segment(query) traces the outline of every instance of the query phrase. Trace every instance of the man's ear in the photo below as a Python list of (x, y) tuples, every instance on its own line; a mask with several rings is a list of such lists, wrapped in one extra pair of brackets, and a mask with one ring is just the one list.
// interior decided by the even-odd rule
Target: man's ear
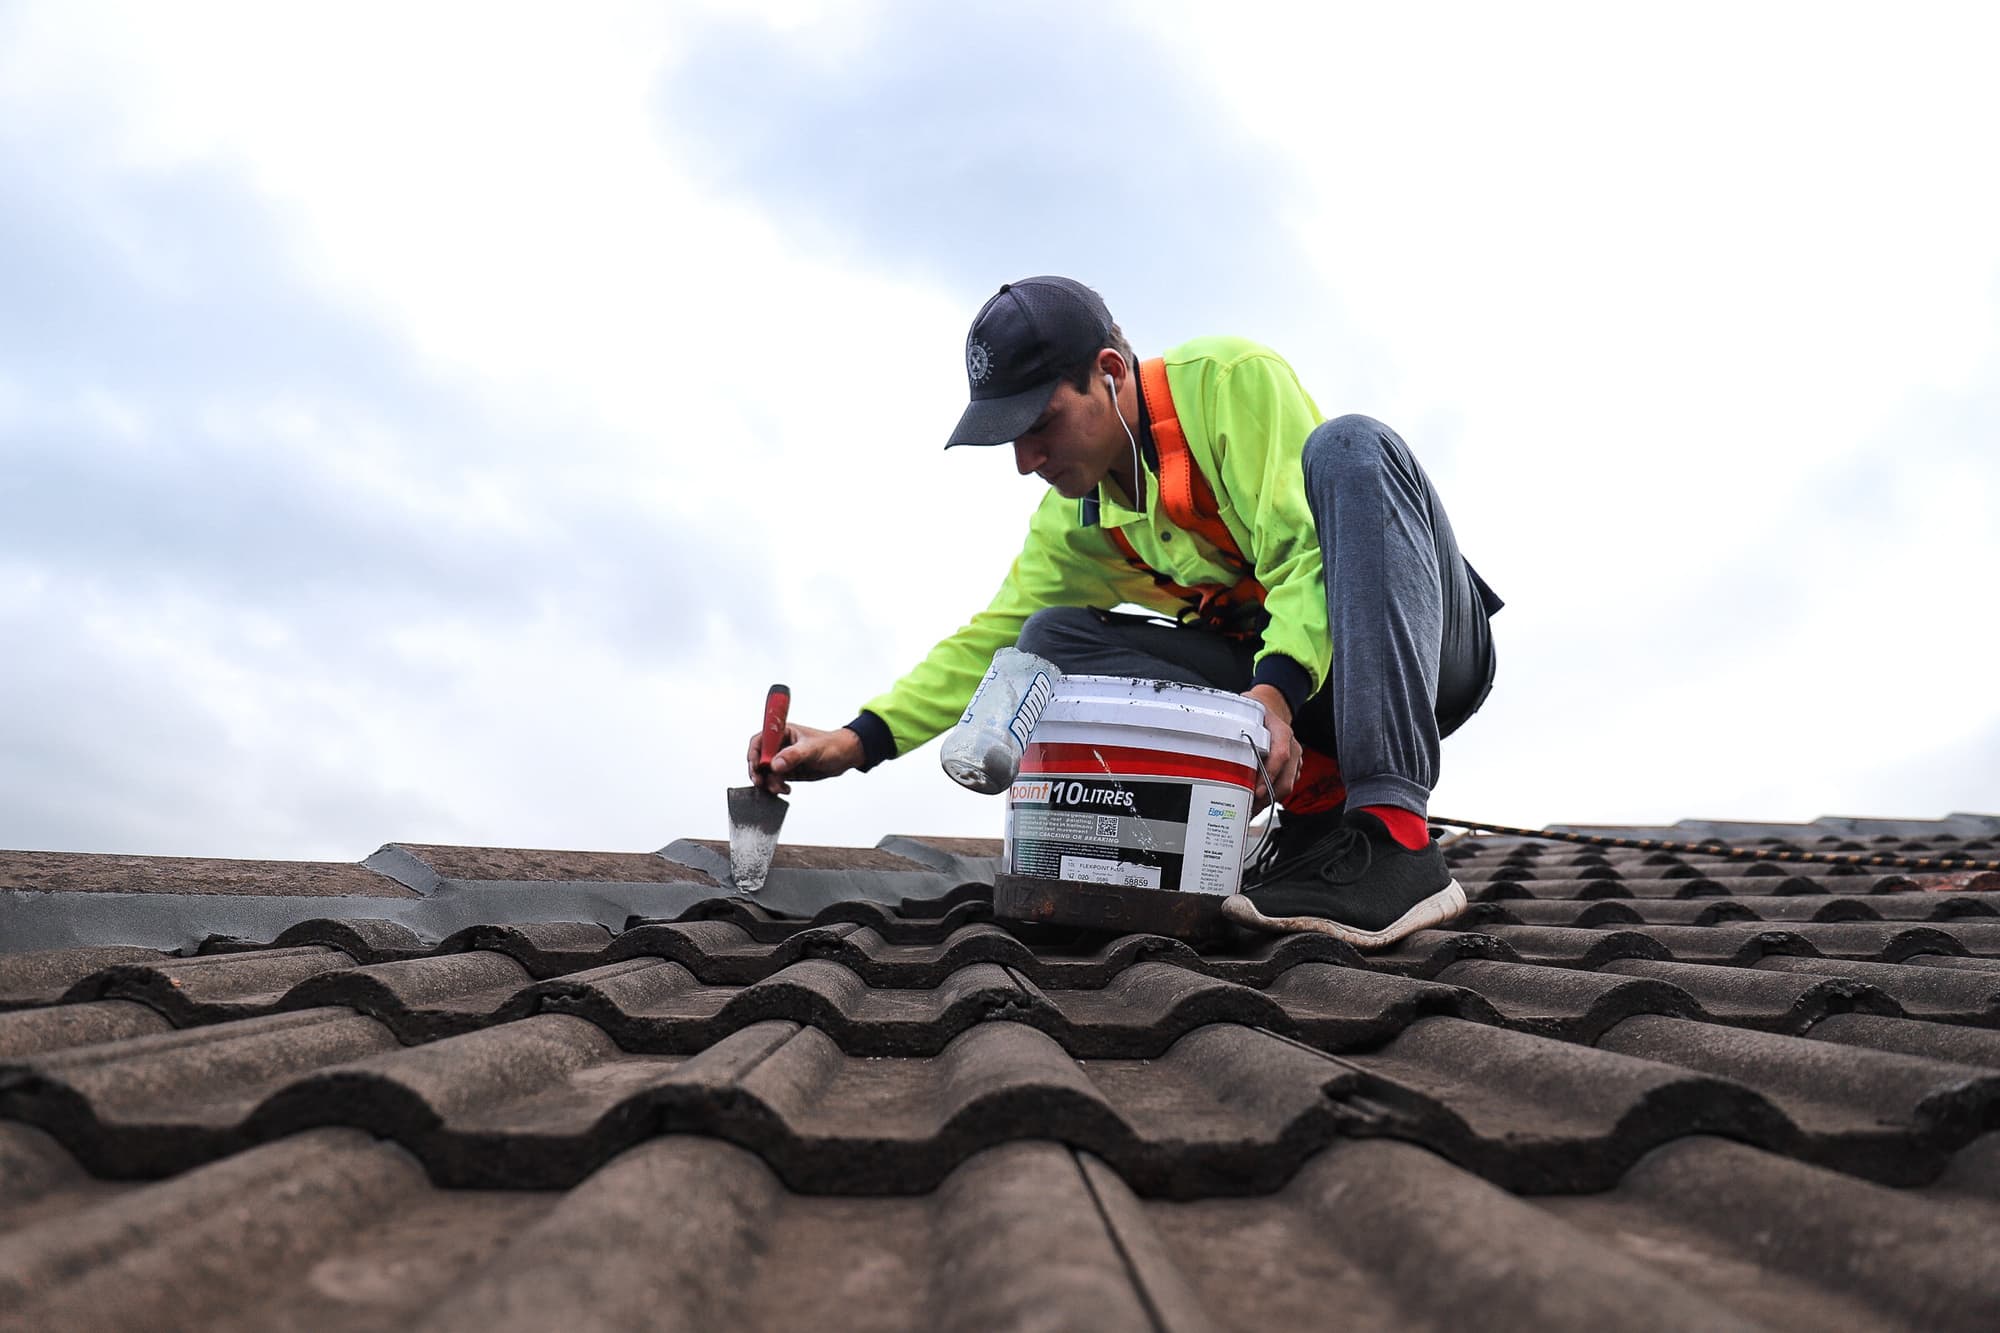
[(1124, 357), (1111, 348), (1104, 348), (1098, 355), (1098, 378), (1103, 381), (1105, 377), (1112, 382), (1112, 398), (1116, 399), (1124, 387), (1128, 374), (1132, 374), (1132, 367), (1124, 362)]

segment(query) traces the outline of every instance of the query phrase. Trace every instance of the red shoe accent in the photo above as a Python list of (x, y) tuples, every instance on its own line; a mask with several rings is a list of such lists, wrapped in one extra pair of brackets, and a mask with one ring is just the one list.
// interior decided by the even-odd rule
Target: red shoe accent
[(1318, 814), (1339, 808), (1345, 802), (1346, 788), (1336, 761), (1329, 755), (1301, 746), (1302, 762), (1300, 771), (1290, 794), (1281, 804), (1284, 810), (1297, 815)]
[(1428, 846), (1430, 838), (1427, 822), (1424, 817), (1400, 808), (1384, 806), (1368, 806), (1360, 809), (1377, 817), (1396, 841), (1408, 850), (1419, 851)]

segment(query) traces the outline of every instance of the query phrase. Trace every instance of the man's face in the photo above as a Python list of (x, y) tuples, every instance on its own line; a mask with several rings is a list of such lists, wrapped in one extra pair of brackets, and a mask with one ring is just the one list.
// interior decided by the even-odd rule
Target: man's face
[(1109, 392), (1085, 393), (1064, 382), (1058, 384), (1043, 414), (1012, 444), (1020, 474), (1036, 473), (1066, 498), (1079, 498), (1094, 491), (1129, 443), (1114, 416)]

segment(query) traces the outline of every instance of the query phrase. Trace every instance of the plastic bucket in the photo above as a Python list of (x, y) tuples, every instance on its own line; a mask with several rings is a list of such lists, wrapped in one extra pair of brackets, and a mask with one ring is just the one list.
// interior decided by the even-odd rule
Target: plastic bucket
[(1226, 896), (1238, 888), (1254, 794), (1268, 737), (1262, 705), (1241, 695), (1171, 682), (1100, 676), (1067, 675), (1035, 726), (1008, 797), (1003, 870), (1016, 876)]

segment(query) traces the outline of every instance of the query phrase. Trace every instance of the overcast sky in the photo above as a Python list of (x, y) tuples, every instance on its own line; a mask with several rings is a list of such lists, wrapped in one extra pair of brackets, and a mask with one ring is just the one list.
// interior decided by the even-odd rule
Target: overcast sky
[[(119, 6), (0, 4), (0, 847), (355, 860), (387, 840), (634, 850), (718, 835), (767, 683), (788, 681), (799, 721), (837, 726), (991, 597), (1042, 489), (1001, 451), (940, 449), (964, 399), (964, 326), (1001, 281), (1055, 271), (1095, 285), (1144, 355), (1200, 333), (1245, 334), (1284, 353), (1327, 413), (1369, 412), (1401, 430), (1439, 485), (1465, 551), (1501, 594), (1498, 685), (1484, 712), (1448, 743), (1434, 812), (1527, 824), (2000, 811), (2000, 517), (2000, 94), (1990, 5), (1714, 5), (984, 4)], [(998, 836), (1001, 808), (942, 777), (934, 744), (870, 774), (796, 790), (787, 838), (850, 845), (908, 831)]]

